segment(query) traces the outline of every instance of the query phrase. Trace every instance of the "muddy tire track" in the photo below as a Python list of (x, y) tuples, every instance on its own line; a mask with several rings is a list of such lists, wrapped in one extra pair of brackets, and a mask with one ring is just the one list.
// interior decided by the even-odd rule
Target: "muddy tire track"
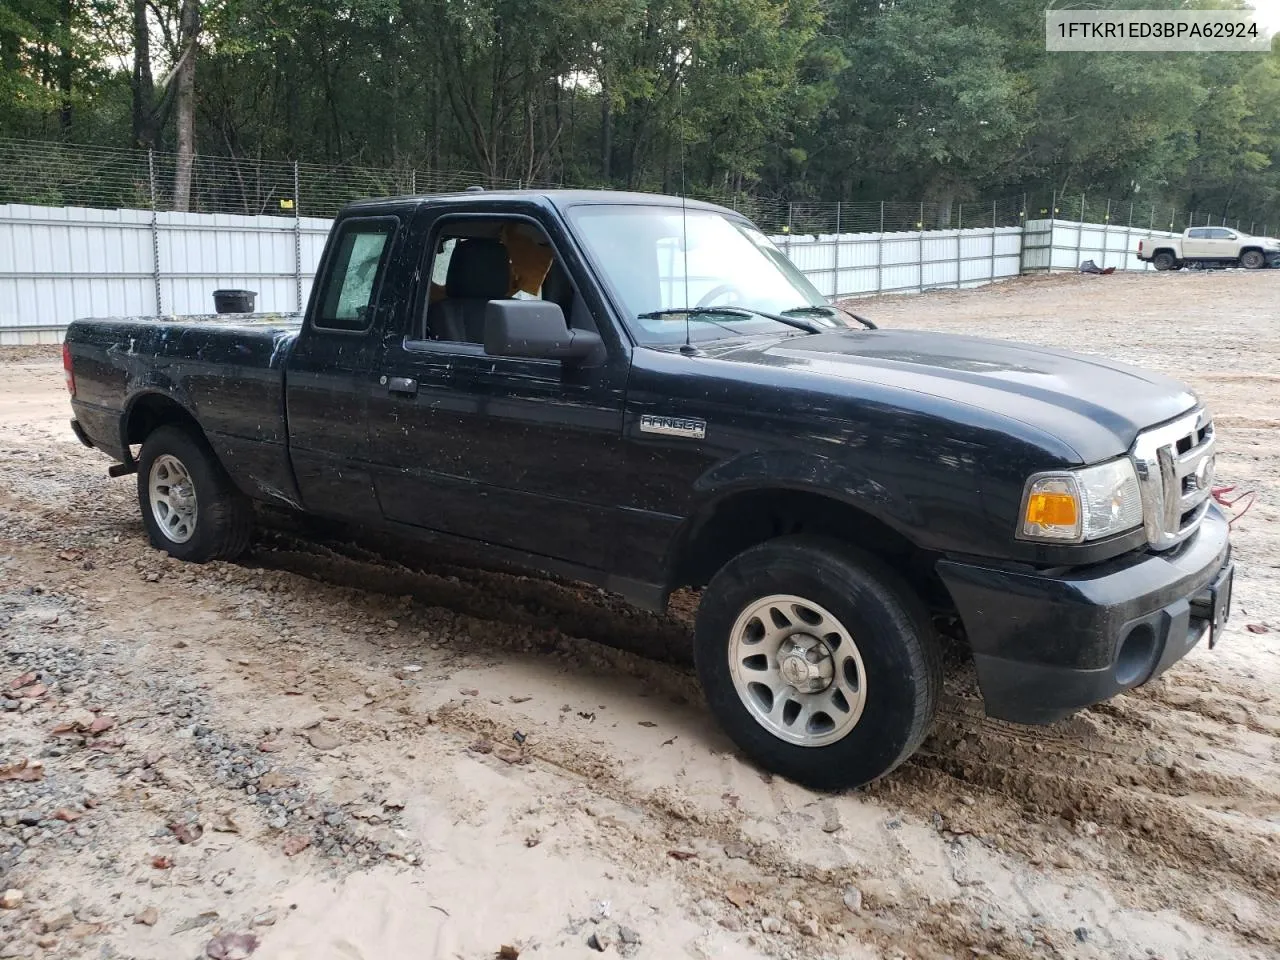
[(443, 607), (483, 619), (546, 630), (551, 629), (671, 663), (692, 664), (692, 639), (686, 624), (627, 606), (621, 600), (606, 595), (590, 598), (593, 588), (449, 563), (438, 564), (399, 559), (413, 549), (401, 547), (389, 556), (340, 539), (308, 540), (277, 529), (262, 532), (246, 562), (297, 574), (335, 585), (394, 596), (410, 595), (423, 604)]

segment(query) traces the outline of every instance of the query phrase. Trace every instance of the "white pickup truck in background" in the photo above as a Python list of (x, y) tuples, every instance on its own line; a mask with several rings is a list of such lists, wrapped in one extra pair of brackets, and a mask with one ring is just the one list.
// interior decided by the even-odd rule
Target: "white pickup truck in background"
[(1280, 266), (1280, 240), (1267, 237), (1255, 237), (1229, 228), (1204, 226), (1188, 228), (1180, 237), (1171, 237), (1150, 235), (1139, 240), (1137, 249), (1138, 259), (1152, 262), (1157, 270), (1171, 270), (1194, 264), (1224, 266), (1240, 266), (1250, 270), (1271, 266)]

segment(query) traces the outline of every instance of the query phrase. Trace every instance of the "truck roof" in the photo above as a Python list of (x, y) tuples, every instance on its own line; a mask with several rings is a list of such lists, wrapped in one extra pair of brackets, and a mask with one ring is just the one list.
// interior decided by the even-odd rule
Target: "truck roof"
[[(681, 198), (668, 195), (626, 191), (557, 189), (547, 190), (484, 190), (399, 196), (355, 201), (344, 206), (343, 211), (367, 213), (395, 209), (399, 210), (445, 201), (452, 203), (463, 202), (519, 201), (530, 202), (561, 210), (571, 206), (597, 204), (641, 204), (679, 207), (682, 203)], [(726, 207), (694, 199), (685, 199), (684, 204), (690, 209), (708, 210), (731, 214), (736, 212)]]

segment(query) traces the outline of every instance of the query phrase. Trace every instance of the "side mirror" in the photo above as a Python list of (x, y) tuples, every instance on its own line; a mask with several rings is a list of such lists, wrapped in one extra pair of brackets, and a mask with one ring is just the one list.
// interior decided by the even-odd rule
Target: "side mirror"
[(601, 338), (593, 332), (569, 328), (560, 305), (540, 300), (495, 300), (487, 302), (484, 323), (484, 347), (487, 355), (565, 360), (588, 358), (604, 348)]

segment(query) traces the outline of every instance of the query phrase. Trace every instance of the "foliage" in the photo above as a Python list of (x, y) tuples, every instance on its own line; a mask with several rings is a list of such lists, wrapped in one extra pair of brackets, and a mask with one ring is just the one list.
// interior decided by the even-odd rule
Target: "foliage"
[[(234, 157), (238, 164), (294, 159), (329, 166), (411, 169), (426, 184), (434, 171), (468, 169), (491, 181), (567, 183), (797, 200), (924, 199), (947, 219), (952, 202), (1029, 191), (1100, 195), (1216, 212), (1275, 210), (1280, 204), (1280, 54), (1046, 54), (1040, 0), (309, 0), (201, 0), (198, 68), (195, 72), (195, 142), (199, 157)], [(0, 6), (0, 136), (102, 145), (174, 147), (176, 133), (165, 80), (183, 48), (179, 0), (9, 0)], [(137, 72), (137, 16), (148, 24), (145, 74)]]

